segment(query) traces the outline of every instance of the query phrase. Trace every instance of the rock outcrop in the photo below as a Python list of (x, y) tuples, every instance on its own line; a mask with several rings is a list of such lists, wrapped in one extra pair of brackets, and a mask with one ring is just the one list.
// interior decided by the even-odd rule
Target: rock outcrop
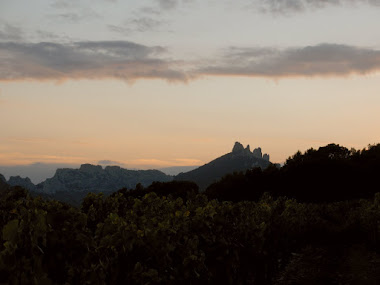
[(267, 155), (266, 152), (263, 156), (263, 159), (267, 161), (270, 161), (270, 157), (268, 153)]
[(253, 156), (257, 158), (260, 158), (261, 160), (262, 156), (262, 151), (260, 147), (256, 148), (253, 150)]
[(232, 153), (239, 153), (244, 151), (244, 147), (241, 143), (237, 142), (236, 141), (232, 150)]

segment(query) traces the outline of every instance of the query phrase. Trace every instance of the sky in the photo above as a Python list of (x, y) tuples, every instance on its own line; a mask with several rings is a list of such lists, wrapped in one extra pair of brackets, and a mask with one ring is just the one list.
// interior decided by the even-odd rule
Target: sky
[(89, 163), (106, 165), (113, 164), (142, 169), (175, 166), (201, 165), (230, 151), (235, 141), (255, 148), (260, 146), (265, 153), (269, 153), (272, 162), (282, 163), (295, 152), (335, 143), (351, 148), (361, 149), (380, 140), (380, 0), (129, 0), (33, 0), (0, 0), (0, 166), (19, 166), (39, 163), (56, 165)]

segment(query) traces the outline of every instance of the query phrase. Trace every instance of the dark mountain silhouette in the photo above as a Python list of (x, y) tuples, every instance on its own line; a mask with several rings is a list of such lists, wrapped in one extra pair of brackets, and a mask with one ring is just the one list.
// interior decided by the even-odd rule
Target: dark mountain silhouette
[(257, 148), (251, 152), (249, 144), (245, 149), (241, 143), (236, 142), (231, 152), (224, 155), (196, 169), (185, 173), (181, 173), (175, 177), (175, 180), (186, 181), (193, 181), (199, 186), (200, 190), (204, 190), (211, 184), (220, 179), (227, 174), (235, 172), (244, 171), (256, 167), (264, 169), (270, 165), (271, 165), (268, 154), (262, 155), (261, 148)]
[(11, 176), (7, 182), (10, 186), (20, 186), (31, 191), (36, 191), (37, 189), (36, 185), (34, 185), (30, 179), (31, 178), (25, 177), (27, 178), (23, 178), (19, 176)]
[(46, 198), (52, 198), (60, 201), (67, 202), (74, 205), (79, 205), (81, 201), (89, 192), (109, 194), (123, 188), (131, 189), (140, 183), (144, 188), (156, 181), (163, 182), (172, 181), (173, 177), (165, 174), (157, 170), (132, 170), (124, 169), (118, 166), (107, 166), (103, 169), (101, 165), (82, 164), (79, 169), (75, 169), (67, 168), (57, 169), (55, 175), (36, 185), (32, 183), (28, 177), (22, 178), (19, 176), (11, 176), (7, 182), (1, 174), (0, 181), (0, 187), (6, 188), (5, 185), (14, 186), (20, 186), (30, 191), (34, 195), (40, 195)]
[(8, 188), (9, 186), (6, 182), (6, 181), (5, 177), (1, 174), (0, 175), (0, 190), (4, 190)]

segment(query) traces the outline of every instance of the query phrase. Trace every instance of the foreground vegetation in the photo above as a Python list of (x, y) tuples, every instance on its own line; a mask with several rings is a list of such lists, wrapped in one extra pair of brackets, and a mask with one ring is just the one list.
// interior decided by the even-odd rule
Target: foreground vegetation
[[(368, 264), (363, 273), (368, 283), (355, 284), (375, 284), (379, 281), (377, 273), (380, 209), (380, 193), (371, 199), (322, 204), (298, 203), (294, 200), (282, 198), (275, 200), (265, 194), (259, 202), (221, 202), (207, 199), (206, 195), (190, 193), (187, 197), (159, 196), (153, 192), (146, 194), (142, 197), (134, 197), (124, 190), (106, 198), (101, 194), (88, 194), (80, 209), (59, 202), (30, 197), (26, 191), (20, 188), (13, 188), (2, 192), (0, 202), (1, 231), (0, 264), (1, 283), (18, 284), (179, 284), (338, 284), (339, 278), (352, 278), (341, 265), (343, 261), (335, 262), (334, 258), (346, 256), (350, 252), (357, 252)], [(312, 277), (315, 283), (306, 282), (312, 271), (304, 273), (317, 261), (319, 255), (321, 266), (331, 265)], [(293, 280), (299, 273), (298, 281)], [(341, 275), (335, 274), (342, 269)], [(327, 279), (335, 283), (326, 283)]]

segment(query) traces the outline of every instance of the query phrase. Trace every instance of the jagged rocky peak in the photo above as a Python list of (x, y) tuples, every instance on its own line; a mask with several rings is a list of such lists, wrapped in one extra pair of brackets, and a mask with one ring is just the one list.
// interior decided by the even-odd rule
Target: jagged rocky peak
[(101, 172), (103, 170), (102, 166), (98, 165), (84, 164), (82, 164), (79, 169), (79, 170), (83, 172), (92, 173)]
[(259, 158), (263, 158), (262, 153), (262, 151), (260, 147), (256, 148), (253, 150), (253, 156)]
[(234, 146), (232, 150), (233, 153), (240, 152), (244, 151), (244, 146), (239, 142), (235, 142)]
[(1, 174), (0, 175), (0, 182), (2, 182), (6, 183), (6, 181), (5, 177)]
[(251, 145), (247, 145), (246, 149), (240, 142), (235, 142), (235, 144), (233, 148), (232, 153), (245, 156), (252, 156), (256, 158), (263, 159), (267, 161), (271, 160), (270, 159), (270, 157), (268, 153), (263, 154), (262, 151), (261, 147), (259, 147), (255, 148), (251, 153), (250, 146)]

